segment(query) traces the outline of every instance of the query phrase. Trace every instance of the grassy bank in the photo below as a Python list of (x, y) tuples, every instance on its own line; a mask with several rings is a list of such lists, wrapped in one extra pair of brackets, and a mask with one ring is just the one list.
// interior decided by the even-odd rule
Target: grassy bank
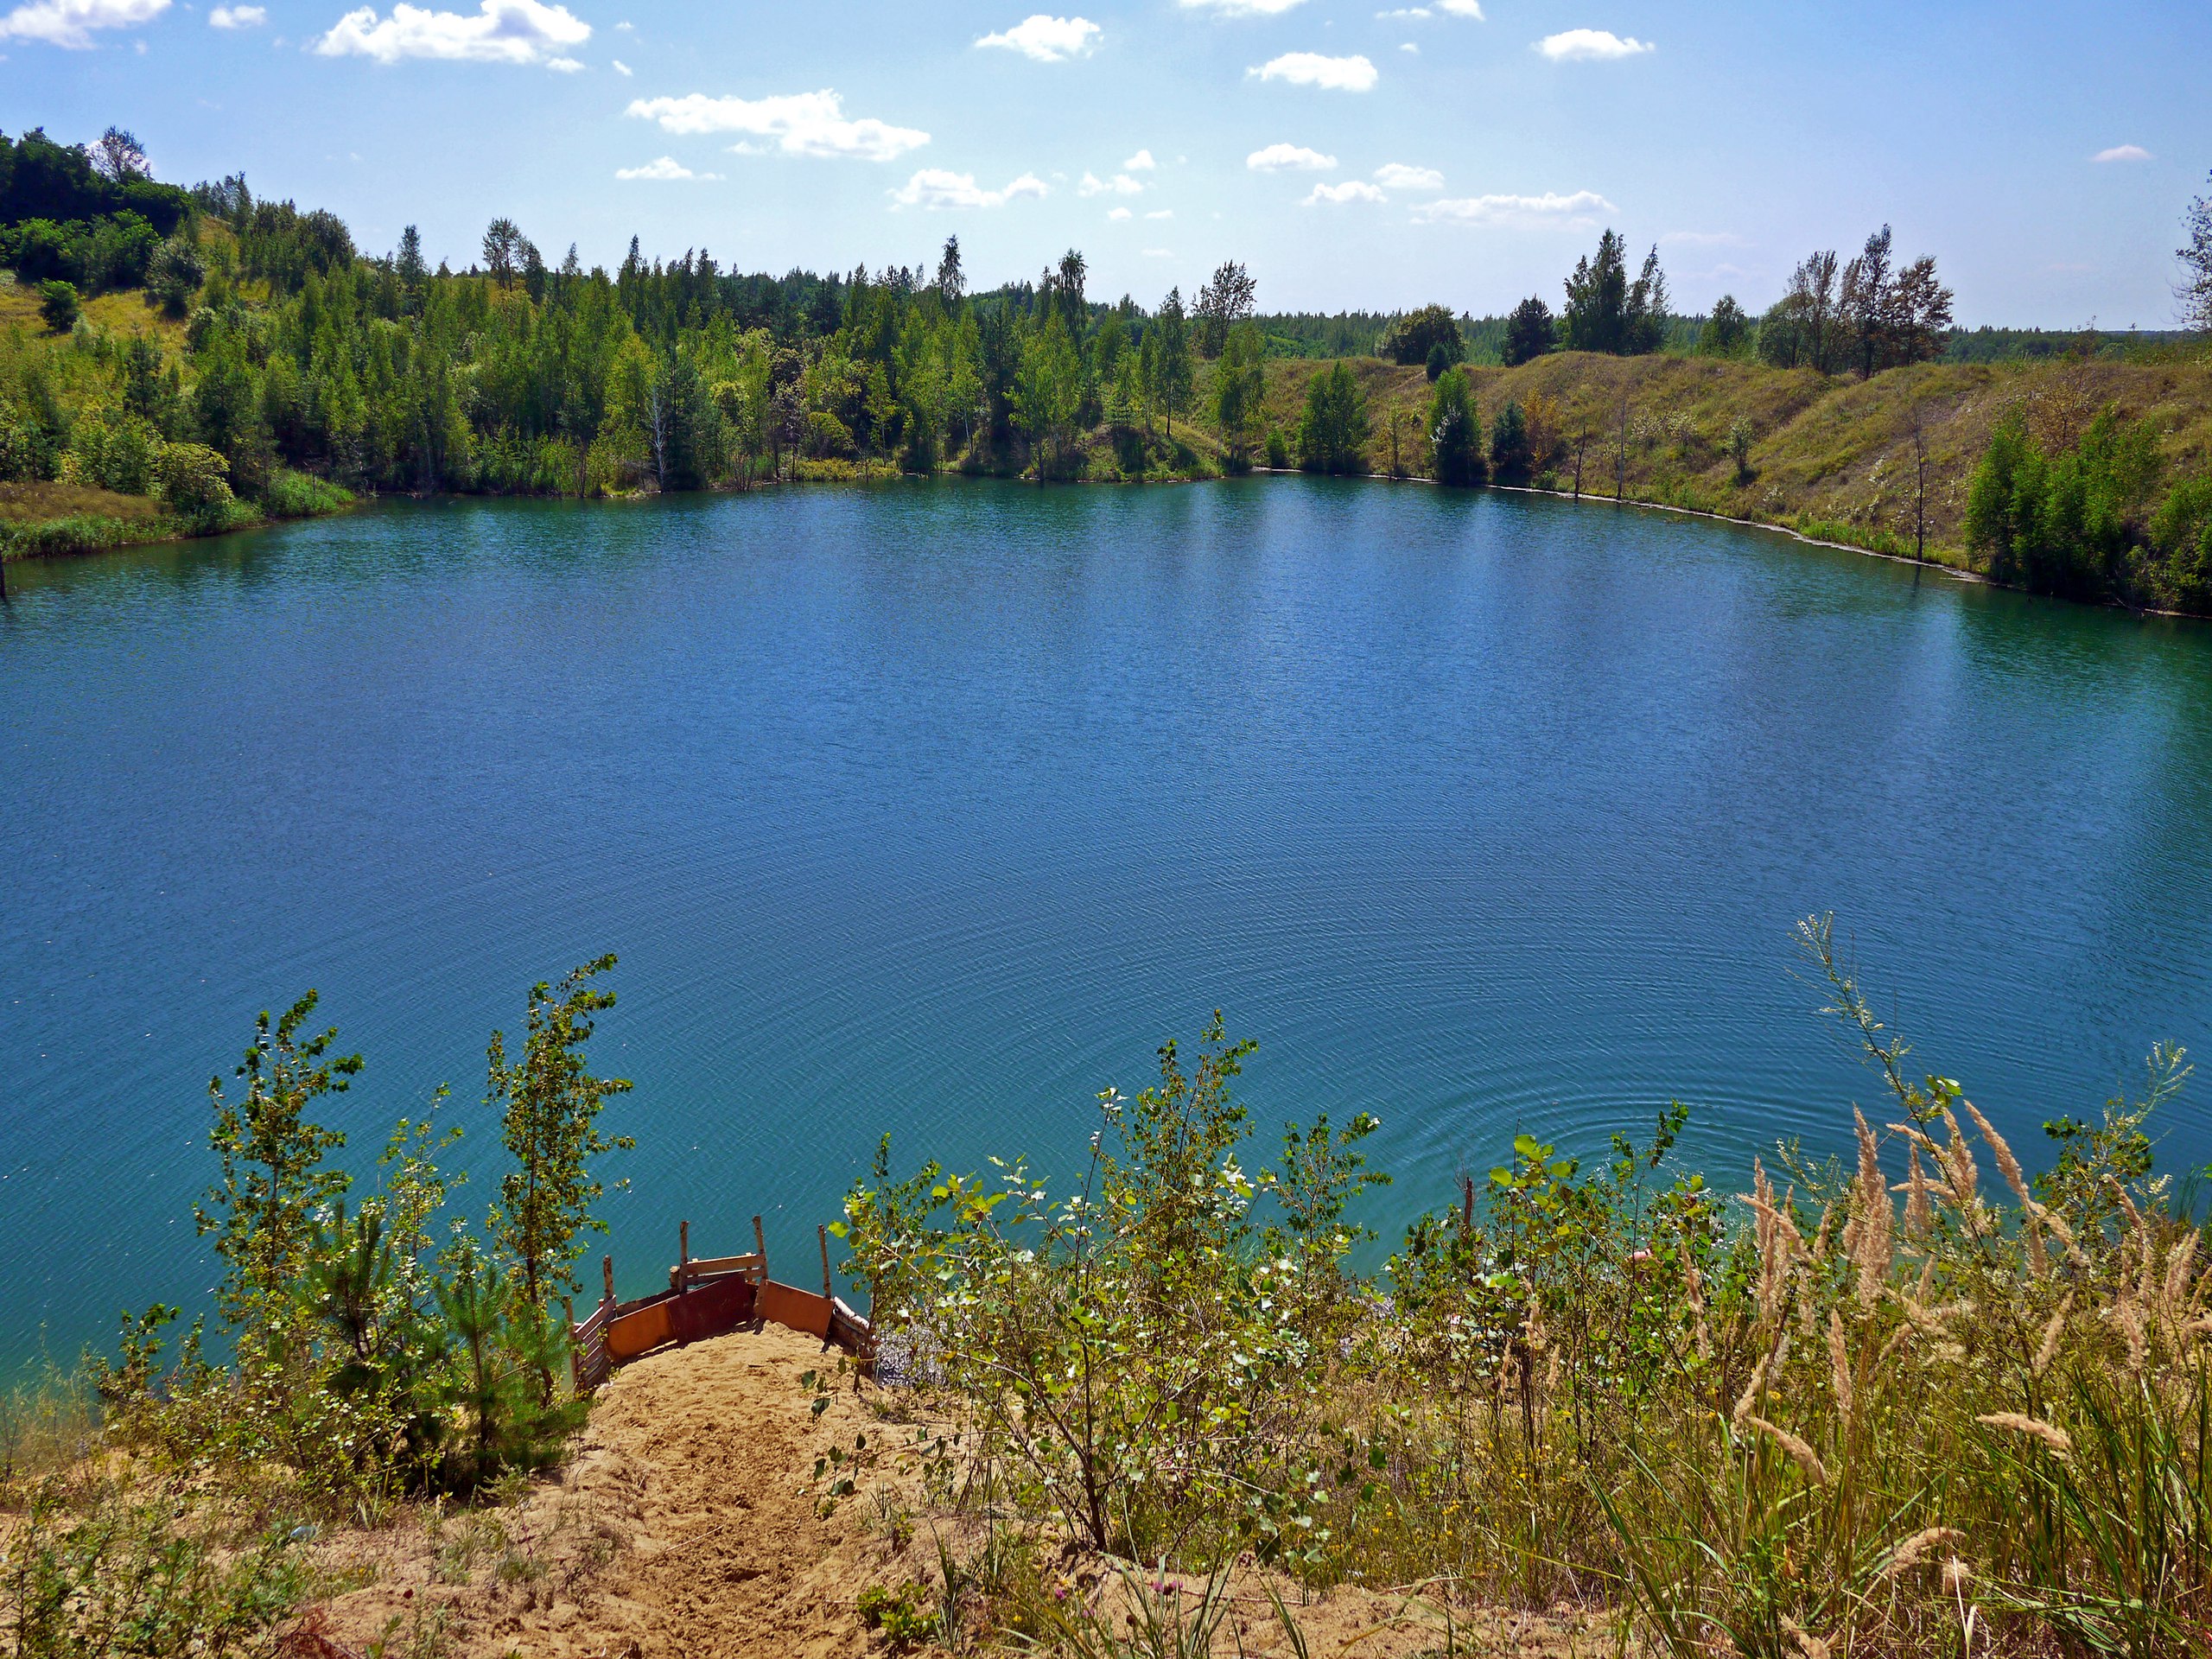
[[(2071, 447), (2107, 404), (2127, 421), (2152, 420), (2170, 467), (2184, 474), (2212, 467), (2212, 357), (2145, 363), (2097, 359), (2003, 364), (1933, 364), (1887, 372), (1864, 381), (1727, 359), (1658, 355), (1621, 359), (1561, 352), (1514, 368), (1474, 367), (1467, 371), (1485, 422), (1510, 402), (1541, 412), (1545, 453), (1528, 480), (1540, 487), (1573, 489), (1580, 455), (1582, 493), (1723, 514), (1890, 554), (1914, 553), (1923, 507), (1926, 556), (1961, 569), (1977, 565), (1964, 535), (1968, 484), (2000, 421), (2017, 409), (2048, 448)], [(1426, 474), (1425, 416), (1431, 389), (1423, 371), (1370, 359), (1352, 360), (1374, 426), (1365, 453), (1374, 471), (1390, 470), (1392, 422), (1396, 422), (1402, 470)], [(1311, 380), (1328, 365), (1293, 360), (1270, 365), (1266, 418), (1286, 435), (1295, 431)], [(1730, 440), (1740, 423), (1749, 436), (1745, 465), (1739, 469)]]
[(352, 493), (318, 478), (296, 474), (275, 477), (260, 501), (228, 500), (190, 513), (175, 512), (156, 497), (125, 494), (86, 484), (35, 481), (0, 482), (0, 561), (75, 556), (132, 546), (177, 541), (264, 526), (275, 521), (328, 516), (353, 505)]

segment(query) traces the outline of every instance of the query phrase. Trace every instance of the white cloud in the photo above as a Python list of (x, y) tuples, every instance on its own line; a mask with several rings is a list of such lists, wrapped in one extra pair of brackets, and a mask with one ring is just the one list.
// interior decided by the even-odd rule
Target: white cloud
[(1341, 204), (1354, 201), (1380, 202), (1386, 200), (1383, 192), (1376, 186), (1363, 181), (1353, 180), (1337, 184), (1317, 183), (1301, 205), (1313, 206), (1325, 202)]
[(1122, 170), (1131, 173), (1156, 170), (1157, 163), (1148, 149), (1141, 149), (1122, 163)]
[(1293, 85), (1312, 86), (1326, 89), (1360, 92), (1370, 91), (1379, 79), (1374, 65), (1363, 55), (1332, 57), (1308, 51), (1281, 54), (1261, 67), (1247, 72), (1264, 80), (1282, 80)]
[(81, 49), (92, 46), (92, 31), (135, 27), (149, 22), (168, 9), (171, 0), (29, 0), (0, 18), (0, 41), (10, 38), (38, 41), (62, 48)]
[(1536, 43), (1536, 50), (1554, 61), (1619, 60), (1654, 51), (1656, 45), (1630, 37), (1621, 37), (1604, 29), (1574, 29), (1548, 35)]
[(718, 180), (721, 175), (712, 173), (696, 173), (666, 155), (651, 162), (637, 168), (618, 168), (613, 175), (620, 181), (703, 181)]
[(1143, 216), (1148, 220), (1164, 220), (1172, 219), (1174, 216), (1173, 210), (1165, 208), (1148, 212)]
[(1026, 173), (996, 191), (978, 188), (972, 174), (957, 174), (943, 168), (925, 168), (915, 173), (906, 186), (889, 193), (897, 207), (918, 207), (928, 210), (1000, 207), (1022, 197), (1042, 197), (1047, 194), (1047, 185), (1033, 174)]
[(1161, 248), (1146, 248), (1141, 251), (1143, 257), (1154, 258), (1171, 258), (1174, 257), (1171, 250)]
[[(772, 141), (785, 154), (888, 162), (931, 141), (925, 131), (894, 126), (872, 118), (852, 118), (843, 115), (840, 94), (825, 91), (748, 100), (734, 97), (711, 98), (701, 93), (633, 100), (627, 107), (627, 115), (655, 121), (666, 131), (680, 134), (736, 133)], [(740, 153), (761, 153), (761, 147), (739, 144)]]
[(557, 56), (545, 60), (545, 67), (564, 73), (580, 73), (586, 67), (580, 60), (566, 56)]
[(2140, 146), (2130, 143), (2101, 150), (2090, 159), (2098, 163), (2130, 162), (2148, 161), (2154, 159), (2151, 152)]
[(1478, 22), (1487, 21), (1478, 0), (1436, 0), (1436, 9), (1446, 15), (1465, 17)]
[(1410, 42), (1402, 42), (1397, 49), (1403, 53), (1418, 55), (1421, 49), (1416, 43)]
[(1376, 16), (1378, 20), (1417, 20), (1427, 19), (1433, 15), (1430, 8), (1425, 5), (1409, 6), (1376, 12)]
[(1207, 10), (1224, 16), (1264, 16), (1282, 15), (1301, 3), (1303, 0), (1179, 0), (1183, 9)]
[(1135, 195), (1141, 193), (1145, 187), (1142, 182), (1124, 173), (1118, 173), (1110, 180), (1102, 180), (1086, 170), (1078, 187), (1078, 194), (1084, 198), (1103, 194)]
[(631, 78), (634, 73), (630, 67), (619, 59), (611, 60), (611, 66), (617, 73), (625, 78)]
[(1599, 194), (1585, 190), (1566, 194), (1548, 193), (1542, 195), (1489, 194), (1478, 197), (1438, 200), (1415, 208), (1415, 219), (1432, 223), (1445, 220), (1488, 225), (1569, 221), (1594, 211), (1615, 212), (1614, 205)]
[(225, 30), (240, 30), (259, 27), (266, 22), (266, 9), (257, 5), (217, 5), (209, 14), (208, 21), (211, 27)]
[(371, 5), (346, 13), (314, 48), (321, 55), (364, 55), (387, 65), (409, 58), (582, 67), (559, 49), (582, 45), (592, 34), (591, 27), (563, 6), (537, 0), (482, 0), (476, 15), (429, 10), (401, 2), (383, 19)]
[(1010, 29), (980, 37), (976, 43), (978, 48), (998, 48), (1016, 51), (1037, 62), (1058, 62), (1090, 53), (1102, 34), (1099, 25), (1080, 16), (1059, 17), (1040, 13), (1031, 16)]
[(1251, 170), (1266, 172), (1288, 170), (1330, 170), (1338, 165), (1337, 158), (1310, 149), (1285, 143), (1276, 143), (1250, 154), (1247, 159), (1247, 168)]
[(1392, 162), (1376, 168), (1373, 176), (1383, 188), (1412, 190), (1435, 190), (1443, 188), (1444, 176), (1436, 169)]
[(1107, 215), (1108, 220), (1116, 221), (1129, 220), (1133, 216), (1132, 210), (1125, 207), (1117, 207), (1110, 209)]

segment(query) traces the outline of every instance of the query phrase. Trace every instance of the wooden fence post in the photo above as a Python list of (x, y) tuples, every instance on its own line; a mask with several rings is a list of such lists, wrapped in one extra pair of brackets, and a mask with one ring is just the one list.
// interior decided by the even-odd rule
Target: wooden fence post
[(756, 1251), (760, 1257), (762, 1275), (765, 1282), (768, 1275), (764, 1233), (761, 1217), (757, 1214), (752, 1218), (756, 1243)]
[(563, 1302), (568, 1332), (571, 1339), (571, 1366), (572, 1392), (580, 1395), (582, 1391), (581, 1371), (581, 1350), (573, 1343), (575, 1326), (572, 1296), (563, 1296)]
[(688, 1288), (688, 1274), (685, 1271), (690, 1259), (688, 1240), (689, 1224), (687, 1219), (679, 1223), (679, 1263), (676, 1273), (672, 1287), (681, 1294)]
[(824, 1299), (834, 1301), (831, 1273), (826, 1240), (826, 1224), (818, 1224), (817, 1233), (820, 1248)]
[(603, 1256), (603, 1304), (611, 1310), (615, 1301), (614, 1284), (611, 1255)]

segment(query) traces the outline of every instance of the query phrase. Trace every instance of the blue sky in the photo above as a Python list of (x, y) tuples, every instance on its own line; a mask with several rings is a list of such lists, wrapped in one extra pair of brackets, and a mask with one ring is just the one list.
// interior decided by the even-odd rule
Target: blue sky
[(664, 257), (697, 245), (745, 270), (931, 262), (947, 233), (959, 234), (975, 281), (1032, 275), (1071, 244), (1089, 256), (1095, 296), (1190, 290), (1225, 257), (1251, 266), (1263, 308), (1398, 308), (1438, 299), (1481, 314), (1538, 292), (1556, 305), (1564, 272), (1607, 223), (1662, 252), (1680, 307), (1700, 308), (1725, 290), (1764, 307), (1808, 250), (1853, 246), (1886, 219), (1904, 254), (1935, 253), (1967, 323), (2169, 327), (2180, 215), (2212, 166), (2212, 5), (2191, 3), (1663, 5), (1633, 0), (1081, 0), (1076, 4), (693, 4), (685, 0), (446, 0), (348, 8), (344, 0), (0, 0), (0, 127), (82, 140), (114, 121), (138, 133), (162, 177), (185, 181), (242, 169), (256, 190), (338, 210), (372, 251), (418, 223), (431, 256), (467, 263), (489, 217), (509, 214), (555, 258), (573, 240), (588, 264), (618, 260), (632, 233)]

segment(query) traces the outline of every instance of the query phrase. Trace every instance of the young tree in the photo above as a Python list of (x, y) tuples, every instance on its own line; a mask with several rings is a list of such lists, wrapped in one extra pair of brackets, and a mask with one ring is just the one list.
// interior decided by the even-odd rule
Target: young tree
[(1478, 415), (1465, 369), (1454, 368), (1438, 378), (1427, 412), (1433, 475), (1441, 483), (1458, 486), (1481, 484), (1486, 476)]
[(1025, 340), (1014, 397), (1015, 421), (1033, 446), (1039, 483), (1048, 478), (1055, 455), (1063, 471), (1066, 467), (1083, 389), (1081, 365), (1063, 320), (1055, 315)]
[(524, 1045), (519, 1062), (510, 1064), (503, 1032), (494, 1031), (487, 1048), (487, 1104), (501, 1112), (504, 1144), (516, 1166), (504, 1177), (487, 1224), (493, 1241), (519, 1278), (518, 1292), (527, 1306), (542, 1313), (556, 1293), (572, 1287), (586, 1230), (607, 1230), (591, 1210), (604, 1188), (591, 1171), (591, 1160), (635, 1146), (630, 1136), (604, 1137), (596, 1122), (606, 1100), (632, 1087), (627, 1079), (594, 1077), (583, 1047), (594, 1031), (594, 1015), (614, 1005), (614, 993), (592, 988), (591, 980), (616, 965), (611, 953), (572, 969), (556, 988), (541, 981), (530, 992)]
[(1221, 356), (1232, 329), (1255, 314), (1256, 283), (1240, 262), (1224, 262), (1198, 294), (1195, 308), (1197, 345), (1199, 354), (1209, 360)]
[[(492, 221), (483, 237), (481, 250), (485, 268), (503, 289), (511, 286), (515, 277), (524, 238), (513, 221), (503, 216)], [(635, 257), (635, 238), (632, 257)]]
[(1889, 321), (1892, 268), (1892, 239), (1891, 227), (1886, 225), (1868, 237), (1861, 252), (1845, 266), (1842, 276), (1840, 306), (1843, 324), (1852, 335), (1853, 357), (1863, 378), (1870, 378), (1882, 364)]
[(1173, 416), (1188, 409), (1192, 391), (1194, 373), (1187, 321), (1178, 286), (1166, 296), (1147, 338), (1157, 334), (1160, 341), (1155, 397), (1166, 419), (1167, 435), (1172, 442)]
[(1752, 327), (1751, 321), (1732, 295), (1722, 296), (1700, 330), (1697, 350), (1701, 356), (1730, 358), (1740, 355), (1750, 341)]
[(1555, 346), (1557, 330), (1552, 314), (1540, 296), (1531, 296), (1517, 305), (1509, 317), (1501, 353), (1504, 365), (1511, 368), (1550, 353)]
[(273, 1358), (283, 1355), (293, 1331), (294, 1295), (305, 1274), (316, 1230), (314, 1211), (343, 1195), (349, 1183), (345, 1173), (324, 1167), (325, 1154), (345, 1146), (345, 1135), (311, 1122), (307, 1110), (319, 1098), (344, 1092), (364, 1065), (360, 1055), (331, 1056), (335, 1028), (303, 1039), (301, 1030), (318, 1003), (312, 989), (273, 1023), (266, 1010), (257, 1016), (255, 1037), (233, 1075), (247, 1081), (242, 1099), (230, 1100), (220, 1077), (210, 1079), (207, 1091), (213, 1118), (209, 1141), (219, 1159), (220, 1174), (194, 1213), (200, 1235), (215, 1235), (215, 1251), (226, 1266), (217, 1302), (225, 1319)]
[(1230, 330), (1220, 352), (1215, 383), (1215, 415), (1232, 472), (1247, 470), (1259, 438), (1265, 389), (1264, 343), (1255, 323), (1242, 321)]
[(2176, 289), (2183, 326), (2197, 331), (2212, 331), (2212, 194), (2195, 198), (2184, 222), (2188, 241), (2176, 254), (2183, 266), (2183, 276)]
[(1657, 353), (1664, 344), (1664, 328), (1670, 302), (1666, 280), (1654, 245), (1648, 253), (1638, 277), (1630, 285), (1624, 309), (1621, 350), (1624, 354), (1639, 355)]
[(1365, 471), (1364, 446), (1371, 429), (1365, 397), (1346, 362), (1339, 360), (1311, 379), (1297, 437), (1300, 464), (1305, 470), (1329, 474), (1357, 474)]
[(954, 234), (946, 239), (936, 272), (934, 285), (939, 299), (949, 310), (957, 308), (964, 296), (966, 285), (957, 236)]
[(1519, 403), (1509, 401), (1497, 414), (1492, 430), (1490, 458), (1493, 475), (1501, 480), (1524, 480), (1529, 473), (1530, 453), (1526, 419)]
[(1603, 232), (1594, 257), (1582, 257), (1567, 280), (1561, 328), (1566, 349), (1618, 354), (1624, 351), (1629, 285), (1625, 271), (1624, 243), (1609, 228)]
[(1834, 372), (1840, 364), (1837, 300), (1838, 256), (1832, 251), (1815, 251), (1795, 268), (1786, 294), (1768, 312), (1758, 331), (1758, 350), (1763, 359), (1777, 367), (1807, 366), (1824, 374)]
[(133, 135), (127, 130), (111, 125), (95, 143), (88, 147), (87, 154), (95, 170), (111, 183), (120, 185), (150, 177), (146, 152)]

